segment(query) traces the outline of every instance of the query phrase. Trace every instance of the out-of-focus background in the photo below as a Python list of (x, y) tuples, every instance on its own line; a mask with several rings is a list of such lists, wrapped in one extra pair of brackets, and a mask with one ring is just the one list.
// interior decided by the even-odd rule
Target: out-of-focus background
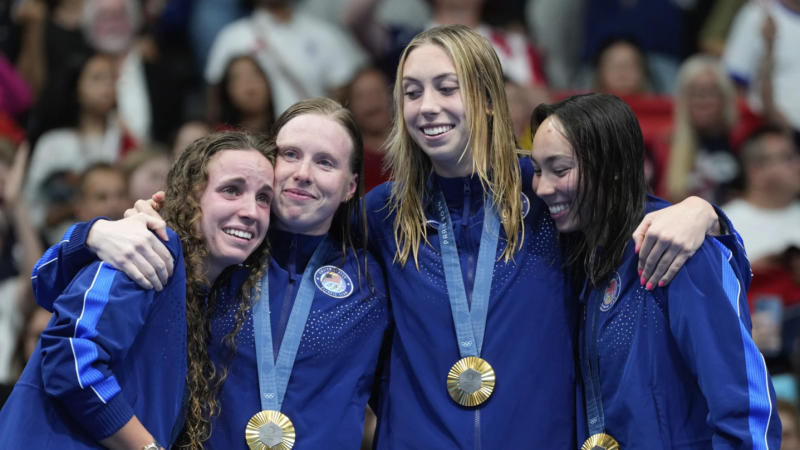
[(741, 233), (755, 274), (749, 295), (754, 336), (768, 362), (779, 397), (785, 449), (799, 449), (797, 376), (800, 372), (800, 32), (800, 0), (98, 0), (4, 0), (0, 2), (0, 383), (6, 396), (50, 317), (35, 305), (29, 281), (32, 265), (73, 224), (99, 215), (118, 219), (126, 207), (162, 188), (171, 162), (189, 142), (211, 131), (235, 128), (267, 133), (275, 117), (297, 99), (330, 95), (352, 110), (364, 135), (367, 189), (391, 177), (382, 171), (383, 144), (393, 119), (392, 90), (399, 54), (413, 35), (433, 25), (461, 23), (476, 29), (492, 43), (502, 63), (519, 148), (530, 149), (529, 115), (536, 105), (588, 90), (614, 93), (630, 104), (640, 120), (647, 148), (646, 173), (654, 193), (674, 202), (695, 194), (721, 207)]

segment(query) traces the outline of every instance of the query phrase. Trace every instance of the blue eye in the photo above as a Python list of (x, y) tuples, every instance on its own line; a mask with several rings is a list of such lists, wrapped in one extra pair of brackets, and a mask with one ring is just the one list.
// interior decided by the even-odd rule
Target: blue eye
[(285, 149), (287, 150), (282, 150), (280, 153), (281, 157), (291, 160), (299, 158), (298, 157), (298, 153), (296, 150), (290, 149)]

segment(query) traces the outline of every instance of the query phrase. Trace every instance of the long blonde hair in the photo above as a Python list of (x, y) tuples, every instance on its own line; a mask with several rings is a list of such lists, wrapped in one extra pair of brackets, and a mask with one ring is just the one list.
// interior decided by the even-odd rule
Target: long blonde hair
[(674, 128), (666, 175), (666, 186), (668, 198), (673, 201), (680, 201), (687, 195), (689, 188), (689, 175), (693, 170), (698, 144), (698, 135), (691, 123), (688, 88), (692, 80), (698, 75), (705, 72), (712, 72), (723, 96), (723, 118), (726, 129), (732, 129), (737, 119), (735, 88), (730, 80), (721, 67), (717, 59), (707, 55), (695, 55), (686, 60), (683, 64), (678, 74), (675, 100), (674, 121)]
[(471, 149), (473, 172), (477, 174), (499, 213), (508, 241), (503, 255), (507, 261), (521, 246), (523, 236), (521, 180), (511, 119), (506, 98), (500, 62), (490, 43), (477, 33), (462, 25), (433, 28), (417, 35), (404, 49), (399, 62), (394, 90), (395, 106), (395, 119), (387, 144), (387, 166), (393, 175), (394, 182), (389, 203), (392, 212), (396, 213), (394, 236), (398, 249), (394, 259), (404, 265), (411, 254), (418, 267), (418, 254), (420, 243), (427, 242), (425, 210), (423, 205), (428, 177), (432, 169), (431, 160), (413, 140), (406, 129), (403, 110), (404, 92), (402, 82), (404, 65), (410, 53), (419, 46), (426, 44), (439, 45), (452, 59), (456, 70), (470, 134), (463, 156)]

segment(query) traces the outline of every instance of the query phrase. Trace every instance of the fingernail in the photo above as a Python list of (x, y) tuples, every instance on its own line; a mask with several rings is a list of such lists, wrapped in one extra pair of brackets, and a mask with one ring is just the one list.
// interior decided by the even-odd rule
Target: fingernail
[(638, 274), (641, 278), (643, 271), (642, 269), (638, 269)]
[(662, 280), (663, 281), (659, 281), (658, 285), (659, 287), (663, 287), (665, 284), (666, 283)]
[(644, 285), (646, 281), (644, 277), (642, 276), (640, 279), (640, 285)]
[(635, 254), (638, 254), (639, 251), (639, 247), (637, 246), (636, 245), (634, 250)]
[(646, 286), (646, 290), (648, 290), (648, 291), (653, 289), (653, 284), (649, 282), (648, 282)]

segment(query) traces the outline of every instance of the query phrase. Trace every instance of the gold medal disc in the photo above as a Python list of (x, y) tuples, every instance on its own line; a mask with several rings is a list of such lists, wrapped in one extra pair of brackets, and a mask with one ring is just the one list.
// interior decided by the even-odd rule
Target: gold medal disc
[(483, 359), (478, 357), (470, 356), (457, 361), (451, 368), (447, 376), (446, 384), (448, 392), (452, 399), (457, 403), (463, 406), (470, 407), (474, 407), (479, 405), (486, 401), (492, 394), (496, 383), (496, 375), (491, 365)]
[(294, 426), (290, 419), (285, 415), (278, 411), (272, 410), (264, 410), (253, 415), (246, 426), (245, 434), (246, 442), (251, 450), (290, 450), (294, 445), (296, 436)]
[(610, 435), (603, 433), (597, 433), (588, 438), (581, 447), (581, 450), (619, 450), (620, 448), (619, 443)]

